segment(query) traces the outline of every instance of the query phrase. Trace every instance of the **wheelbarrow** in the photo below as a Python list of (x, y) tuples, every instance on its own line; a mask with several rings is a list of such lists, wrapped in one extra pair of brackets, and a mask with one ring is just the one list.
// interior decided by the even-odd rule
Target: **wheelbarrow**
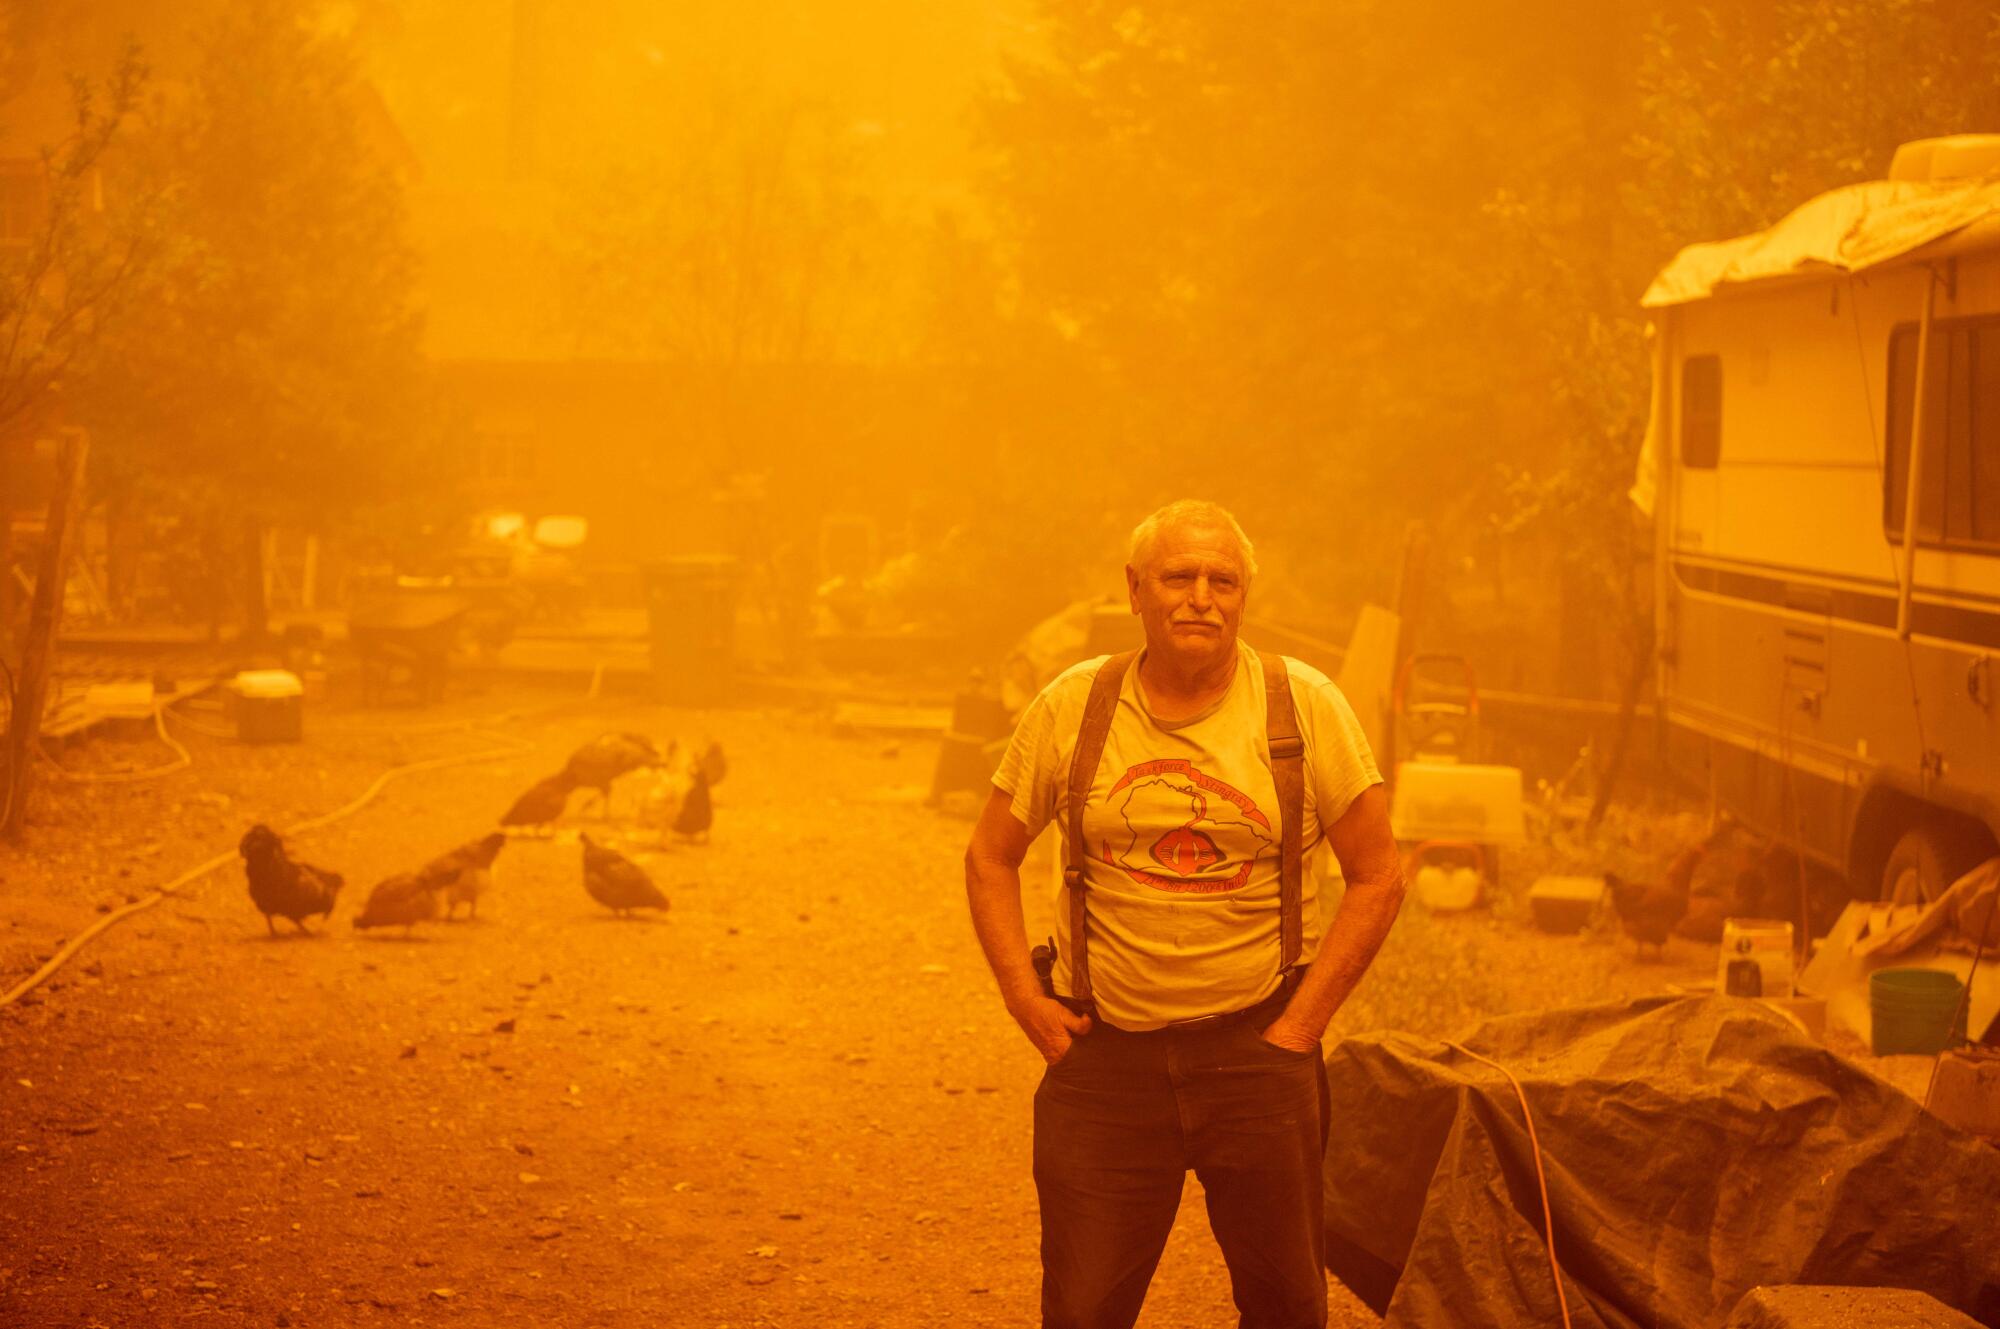
[(470, 607), (470, 600), (456, 588), (423, 580), (403, 578), (358, 592), (348, 620), (349, 640), (360, 660), (363, 704), (376, 704), (393, 684), (404, 682), (422, 705), (442, 699), (450, 654)]
[[(1498, 876), (1499, 848), (1525, 843), (1520, 769), (1479, 763), (1479, 705), (1477, 685), (1470, 663), (1461, 655), (1434, 653), (1412, 655), (1400, 668), (1391, 698), (1397, 759), (1391, 802), (1392, 832), (1406, 848), (1406, 875), (1418, 884), (1427, 902), (1442, 908), (1469, 908)], [(1463, 679), (1462, 693), (1416, 701), (1419, 669), (1452, 666)], [(1470, 880), (1459, 870), (1469, 868), (1475, 876)]]

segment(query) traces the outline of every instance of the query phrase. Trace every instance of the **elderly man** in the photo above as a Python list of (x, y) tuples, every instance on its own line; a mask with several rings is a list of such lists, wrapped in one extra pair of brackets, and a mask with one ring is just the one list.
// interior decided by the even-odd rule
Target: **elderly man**
[[(972, 920), (1011, 1015), (1048, 1064), (1034, 1101), (1034, 1173), (1042, 1212), (1043, 1326), (1130, 1326), (1136, 1319), (1192, 1167), (1206, 1192), (1210, 1223), (1229, 1269), (1242, 1327), (1322, 1326), (1326, 1322), (1321, 1166), (1328, 1125), (1320, 1036), (1387, 936), (1403, 886), (1378, 772), (1355, 717), (1335, 685), (1312, 667), (1244, 646), (1237, 637), (1256, 558), (1236, 519), (1214, 503), (1184, 500), (1150, 515), (1133, 533), (1126, 579), (1132, 612), (1144, 623), (1144, 650), (1080, 663), (1053, 681), (1024, 712), (966, 856)], [(1066, 858), (1053, 969), (1044, 985), (1025, 938), (1019, 869), (1031, 840), (1053, 819), (1062, 827)], [(1303, 860), (1324, 839), (1339, 859), (1348, 886), (1325, 938)]]

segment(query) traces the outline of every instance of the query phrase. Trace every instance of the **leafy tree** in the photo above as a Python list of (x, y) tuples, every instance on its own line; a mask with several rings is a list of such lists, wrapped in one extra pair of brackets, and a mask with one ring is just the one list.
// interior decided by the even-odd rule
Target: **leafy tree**
[[(1542, 0), (1500, 9), (1448, 0), (1346, 0), (1260, 11), (1253, 22), (1213, 0), (1075, 1), (1041, 6), (1042, 49), (1018, 61), (987, 114), (999, 256), (1020, 336), (1062, 346), (1102, 391), (1101, 435), (1126, 465), (1090, 502), (1140, 506), (1171, 491), (1199, 489), (1234, 504), (1328, 600), (1386, 594), (1397, 534), (1414, 517), (1433, 521), (1454, 564), (1527, 539), (1551, 550), (1577, 647), (1606, 643), (1620, 650), (1566, 682), (1580, 689), (1620, 676), (1646, 641), (1646, 599), (1633, 591), (1646, 546), (1624, 503), (1644, 422), (1649, 367), (1637, 299), (1649, 277), (1683, 244), (1763, 227), (1822, 188), (1879, 174), (1898, 141), (1997, 123), (1991, 8), (1968, 0), (1809, 0), (1735, 9), (1679, 0), (1579, 9)], [(1518, 609), (1503, 626), (1521, 638)]]
[(100, 175), (108, 152), (133, 113), (146, 72), (135, 51), (129, 48), (102, 88), (82, 78), (72, 80), (74, 121), (65, 140), (41, 149), (40, 206), (22, 242), (0, 246), (0, 429), (36, 403), (76, 361), (140, 269), (147, 249), (143, 227), (107, 225), (101, 213)]
[(130, 165), (134, 193), (161, 197), (163, 251), (134, 296), (139, 315), (125, 320), (88, 380), (87, 410), (127, 484), (163, 485), (239, 544), (251, 634), (263, 633), (261, 532), (275, 521), (317, 526), (424, 479), (417, 443), (422, 395), (413, 277), (394, 142), (386, 140), (351, 51), (340, 38), (313, 27), (302, 0), (248, 0), (227, 8), (199, 35), (193, 69), (162, 106)]

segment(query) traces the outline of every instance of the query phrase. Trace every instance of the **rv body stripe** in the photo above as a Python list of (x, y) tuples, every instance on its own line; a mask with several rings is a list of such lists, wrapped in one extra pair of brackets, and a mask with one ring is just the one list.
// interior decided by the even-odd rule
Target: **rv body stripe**
[[(1708, 554), (1689, 548), (1676, 546), (1669, 549), (1669, 554), (1677, 565), (1766, 573), (1796, 585), (1825, 587), (1831, 589), (1879, 590), (1894, 597), (1901, 587), (1895, 576), (1870, 577), (1853, 574), (1829, 574), (1792, 565)], [(1942, 602), (1962, 602), (1977, 606), (1992, 606), (2000, 610), (2000, 594), (1919, 584), (1915, 593)]]
[[(1762, 606), (1814, 621), (1831, 620), (1894, 633), (1897, 606), (1895, 596), (1864, 591), (1848, 586), (1816, 584), (1729, 568), (1677, 560), (1674, 566), (1675, 578), (1689, 591)], [(1911, 633), (1933, 639), (1942, 646), (1977, 646), (2000, 651), (2000, 612), (1961, 604), (1914, 597), (1911, 608)], [(1823, 597), (1821, 604), (1810, 608), (1800, 602), (1816, 591)]]

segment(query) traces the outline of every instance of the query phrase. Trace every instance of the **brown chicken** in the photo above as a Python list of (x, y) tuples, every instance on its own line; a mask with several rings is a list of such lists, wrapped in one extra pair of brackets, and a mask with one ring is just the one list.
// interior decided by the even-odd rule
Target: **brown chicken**
[(469, 916), (476, 917), (478, 899), (491, 885), (491, 866), (508, 840), (503, 832), (493, 832), (479, 839), (468, 842), (431, 861), (415, 874), (419, 881), (441, 890), (447, 920), (452, 917), (460, 903), (469, 905)]
[(1625, 931), (1642, 946), (1652, 944), (1662, 959), (1665, 944), (1674, 927), (1688, 911), (1693, 873), (1708, 849), (1705, 843), (1683, 850), (1670, 864), (1660, 883), (1629, 882), (1610, 873), (1605, 873), (1605, 879)]
[(575, 787), (575, 782), (566, 770), (540, 781), (520, 796), (499, 819), (500, 827), (540, 830), (548, 830), (565, 811), (569, 794)]
[(669, 902), (644, 870), (617, 851), (597, 844), (586, 835), (581, 837), (584, 886), (591, 898), (611, 909), (622, 917), (629, 916), (632, 910), (642, 908), (669, 909)]
[(423, 881), (418, 875), (405, 873), (386, 878), (374, 887), (362, 912), (354, 921), (354, 926), (362, 931), (372, 927), (403, 926), (406, 938), (416, 923), (437, 919), (441, 914), (440, 886)]
[(603, 734), (586, 743), (570, 755), (563, 772), (575, 787), (595, 790), (599, 795), (602, 813), (609, 815), (610, 786), (618, 778), (633, 771), (660, 766), (673, 756), (673, 745), (664, 757), (649, 738), (629, 731)]
[(329, 916), (343, 882), (342, 875), (294, 860), (286, 852), (282, 838), (262, 823), (253, 825), (240, 840), (239, 849), (244, 861), (252, 902), (265, 917), (270, 935), (277, 936), (273, 919), (280, 916), (290, 919), (301, 934), (309, 934), (302, 919), (317, 915), (324, 920)]

